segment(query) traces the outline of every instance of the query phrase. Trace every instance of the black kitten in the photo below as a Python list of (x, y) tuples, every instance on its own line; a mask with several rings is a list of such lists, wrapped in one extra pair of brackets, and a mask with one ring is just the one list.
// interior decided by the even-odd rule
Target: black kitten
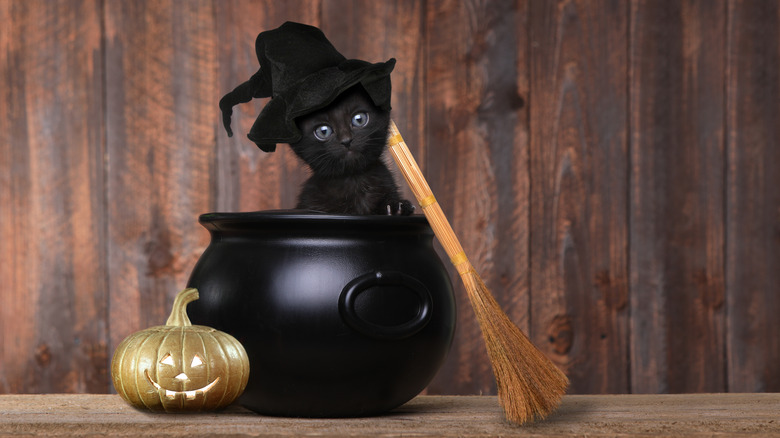
[(296, 123), (302, 134), (301, 140), (290, 145), (295, 153), (311, 167), (312, 175), (304, 184), (296, 208), (335, 214), (364, 215), (371, 214), (394, 215), (410, 215), (415, 209), (409, 201), (400, 198), (398, 188), (389, 170), (382, 161), (381, 156), (385, 149), (390, 117), (389, 112), (376, 107), (361, 86), (356, 86), (342, 93), (334, 102), (322, 109), (297, 119)]

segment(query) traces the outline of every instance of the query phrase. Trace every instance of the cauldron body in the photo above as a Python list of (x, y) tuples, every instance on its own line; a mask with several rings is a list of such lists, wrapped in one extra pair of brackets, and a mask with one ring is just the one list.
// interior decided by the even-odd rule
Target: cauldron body
[(433, 234), (424, 216), (337, 216), (299, 213), (291, 210), (244, 213), (211, 213), (200, 216), (200, 223), (211, 233), (211, 242), (196, 264), (187, 285), (199, 289), (200, 299), (187, 307), (192, 322), (213, 327), (235, 336), (245, 347), (250, 361), (250, 379), (239, 403), (254, 411), (269, 415), (312, 417), (366, 416), (385, 412), (410, 400), (425, 388), (442, 364), (451, 344), (455, 326), (455, 303), (449, 276), (432, 245)]

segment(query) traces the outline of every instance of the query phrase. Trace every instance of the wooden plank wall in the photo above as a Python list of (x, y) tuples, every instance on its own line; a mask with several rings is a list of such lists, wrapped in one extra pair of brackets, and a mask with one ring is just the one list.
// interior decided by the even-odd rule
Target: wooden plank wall
[[(398, 58), (393, 77), (393, 114), (476, 267), (512, 319), (572, 378), (571, 393), (780, 391), (780, 147), (780, 3), (775, 0), (558, 0), (474, 1), (445, 0), (378, 2), (363, 0), (226, 1), (0, 0), (0, 283), (0, 393), (110, 392), (108, 365), (116, 343), (135, 330), (161, 323), (209, 238), (195, 220), (206, 211), (245, 211), (291, 207), (305, 172), (287, 147), (265, 155), (244, 137), (265, 101), (238, 106), (233, 119), (235, 138), (224, 136), (217, 107), (218, 98), (257, 70), (253, 44), (257, 33), (291, 19), (320, 26), (344, 55), (375, 61)], [(491, 394), (495, 387), (480, 334), (461, 285), (457, 285), (458, 328), (449, 359), (427, 391), (434, 394)]]

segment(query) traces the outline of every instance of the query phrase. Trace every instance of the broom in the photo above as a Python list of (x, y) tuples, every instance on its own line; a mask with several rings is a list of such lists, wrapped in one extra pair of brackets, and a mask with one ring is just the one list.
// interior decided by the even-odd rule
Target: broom
[(520, 424), (537, 419), (543, 418), (557, 408), (568, 385), (568, 378), (540, 351), (530, 341), (502, 310), (469, 261), (442, 210), (393, 121), (391, 121), (388, 139), (388, 147), (430, 224), (435, 234), (461, 277), (484, 338), (497, 385), (499, 402), (507, 419)]

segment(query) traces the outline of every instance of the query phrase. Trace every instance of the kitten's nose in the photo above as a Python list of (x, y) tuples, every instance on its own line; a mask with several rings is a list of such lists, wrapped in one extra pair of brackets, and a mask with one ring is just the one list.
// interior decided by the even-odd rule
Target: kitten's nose
[(346, 138), (342, 138), (340, 141), (343, 146), (347, 148), (349, 148), (351, 144), (352, 138), (350, 137)]

